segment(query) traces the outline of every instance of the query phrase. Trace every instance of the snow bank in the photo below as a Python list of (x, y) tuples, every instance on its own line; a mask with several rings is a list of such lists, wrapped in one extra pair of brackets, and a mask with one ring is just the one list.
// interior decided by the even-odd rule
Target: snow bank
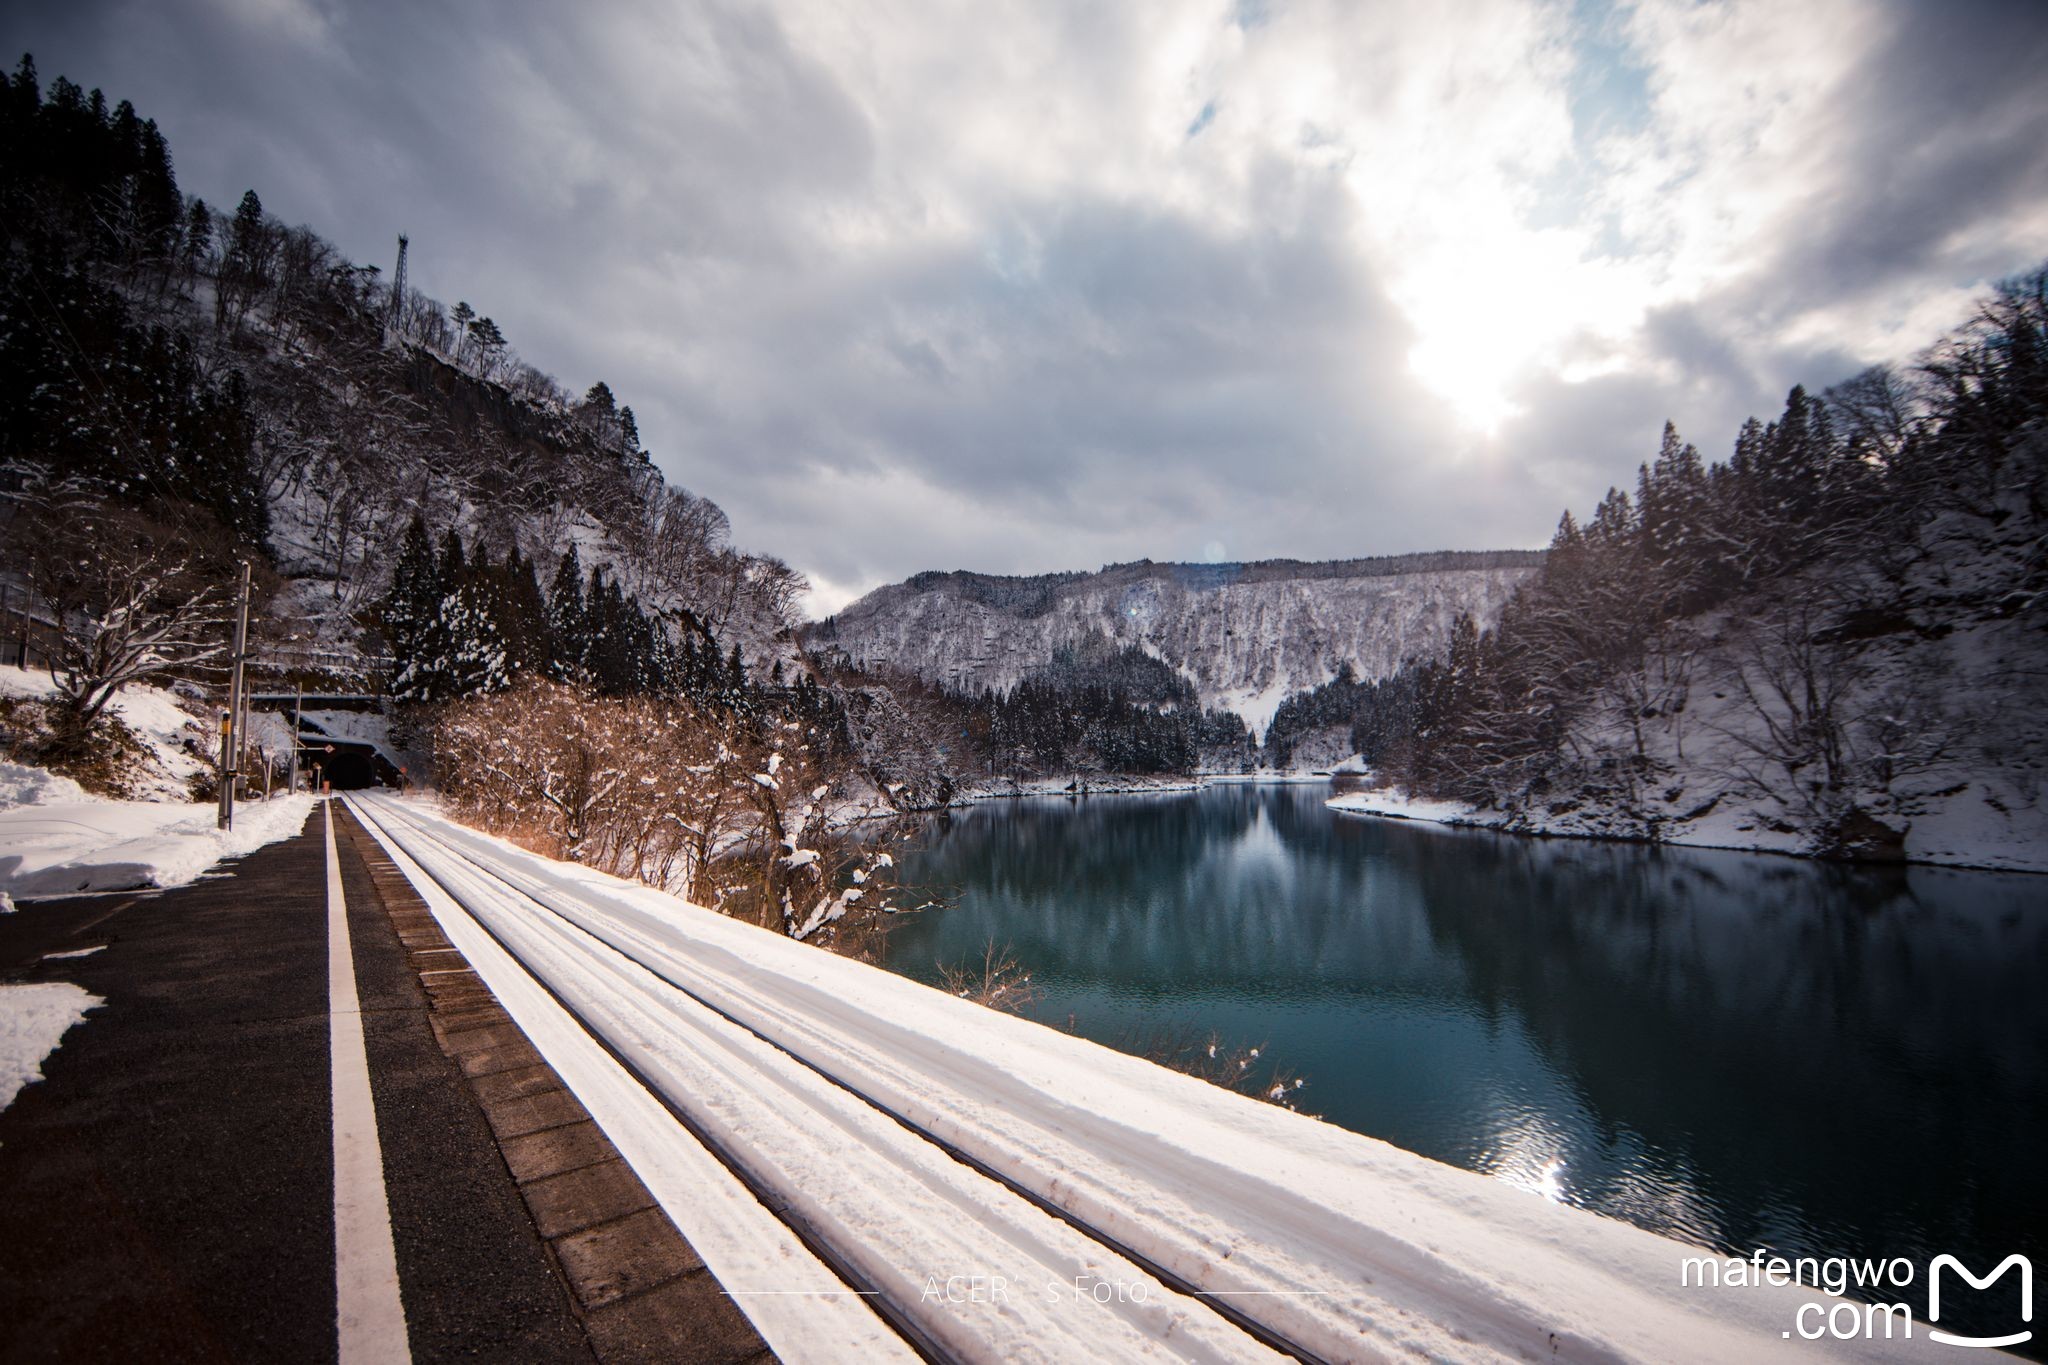
[(41, 1062), (55, 1050), (67, 1030), (84, 1019), (87, 1011), (105, 1002), (71, 982), (0, 985), (0, 1111), (4, 1111), (25, 1086), (41, 1078)]
[[(184, 800), (189, 779), (208, 765), (188, 748), (188, 743), (203, 747), (213, 742), (206, 720), (194, 714), (173, 691), (139, 683), (124, 688), (109, 705), (108, 711), (128, 726), (151, 754), (155, 766), (134, 773), (128, 787), (131, 796), (149, 800)], [(56, 689), (46, 670), (0, 666), (0, 697), (41, 701), (55, 695)], [(8, 778), (0, 775), (0, 807), (25, 802), (9, 798)], [(51, 796), (42, 798), (43, 803), (63, 798)]]
[(1104, 773), (1067, 774), (1033, 778), (1000, 777), (979, 780), (961, 787), (952, 804), (961, 805), (979, 801), (1035, 796), (1054, 796), (1084, 794), (1168, 793), (1199, 790), (1204, 784), (1204, 779), (1178, 776), (1123, 775)]
[(301, 830), (315, 798), (301, 795), (238, 805), (233, 831), (217, 830), (215, 805), (176, 802), (63, 801), (0, 809), (0, 893), (12, 899), (186, 884), (222, 859), (241, 856)]
[(1331, 810), (1346, 814), (1392, 819), (1401, 819), (1456, 826), (1499, 827), (1500, 821), (1464, 803), (1413, 796), (1396, 786), (1382, 789), (1342, 793), (1331, 798), (1326, 804)]
[(0, 665), (0, 697), (16, 699), (40, 699), (52, 694), (53, 688), (48, 674), (42, 670), (26, 669), (11, 665)]
[[(1986, 785), (1961, 784), (1955, 800), (1910, 819), (1904, 848), (1908, 862), (2007, 871), (2048, 872), (2048, 831), (2018, 819)], [(1344, 815), (1408, 820), (1534, 836), (1647, 841), (1641, 823), (1617, 818), (1595, 805), (1555, 815), (1524, 811), (1511, 816), (1455, 801), (1418, 797), (1391, 786), (1385, 789), (1340, 793), (1326, 803), (1330, 809)], [(1724, 798), (1701, 816), (1668, 818), (1658, 826), (1655, 842), (1674, 846), (1804, 856), (1813, 852), (1810, 832), (1774, 822), (1744, 805)]]
[[(1325, 805), (1340, 814), (1389, 819), (1402, 819), (1448, 826), (1488, 829), (1511, 834), (1569, 838), (1611, 839), (1644, 842), (1639, 826), (1622, 822), (1602, 823), (1600, 809), (1583, 809), (1562, 817), (1542, 818), (1524, 812), (1512, 817), (1493, 811), (1485, 811), (1459, 801), (1415, 796), (1396, 786), (1383, 789), (1344, 793), (1331, 798)], [(1809, 840), (1796, 830), (1770, 829), (1753, 815), (1730, 806), (1689, 821), (1673, 821), (1663, 826), (1657, 842), (1676, 846), (1799, 855), (1807, 850)]]
[(64, 804), (88, 804), (100, 799), (90, 795), (73, 780), (34, 766), (0, 761), (0, 810), (21, 806)]
[(1208, 773), (1201, 775), (1205, 785), (1327, 785), (1331, 779), (1331, 772), (1305, 769), (1272, 769), (1268, 768), (1246, 773)]
[(1072, 773), (1033, 778), (1002, 777), (976, 780), (960, 787), (951, 805), (960, 806), (982, 801), (1024, 797), (1121, 794), (1167, 794), (1199, 791), (1211, 785), (1326, 784), (1331, 779), (1326, 772), (1264, 769), (1249, 773), (1199, 773), (1191, 776), (1084, 773), (1077, 779)]

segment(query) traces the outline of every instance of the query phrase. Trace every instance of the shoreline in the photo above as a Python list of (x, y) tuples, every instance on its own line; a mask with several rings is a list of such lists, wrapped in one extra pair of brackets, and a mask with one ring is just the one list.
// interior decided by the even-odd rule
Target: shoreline
[(2028, 865), (1920, 855), (1889, 859), (1863, 859), (1826, 856), (1795, 847), (1724, 841), (1712, 835), (1674, 838), (1535, 827), (1516, 827), (1502, 818), (1488, 818), (1458, 802), (1398, 796), (1372, 807), (1356, 803), (1373, 793), (1355, 792), (1337, 795), (1324, 804), (1332, 813), (1353, 818), (1402, 821), (1526, 838), (1628, 844), (1656, 848), (1669, 847), (1785, 857), (1809, 863), (1858, 867), (1916, 867), (2048, 877), (2048, 865)]
[(1173, 794), (1200, 791), (1216, 785), (1329, 785), (1335, 779), (1330, 773), (1269, 771), (1249, 774), (1200, 773), (1180, 776), (1090, 775), (1084, 778), (1000, 779), (997, 787), (978, 786), (955, 794), (951, 801), (923, 809), (935, 810), (960, 808), (984, 802), (1035, 797), (1077, 797), (1093, 795), (1138, 795)]

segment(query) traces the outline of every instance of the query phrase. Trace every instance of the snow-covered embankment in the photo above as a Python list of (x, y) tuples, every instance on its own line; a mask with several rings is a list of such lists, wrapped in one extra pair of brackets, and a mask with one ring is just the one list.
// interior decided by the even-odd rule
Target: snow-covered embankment
[[(1788, 1338), (1801, 1304), (1834, 1302), (1807, 1289), (1681, 1287), (1693, 1248), (1210, 1086), (1047, 1027), (992, 1011), (587, 869), (547, 861), (388, 797), (361, 803), (444, 926), (608, 1131), (777, 1349), (797, 1352), (829, 1302), (844, 1332), (869, 1331), (808, 1252), (742, 1231), (734, 1194), (674, 1182), (686, 1166), (716, 1186), (705, 1144), (724, 1153), (833, 1256), (865, 1299), (959, 1359), (1259, 1358), (1266, 1348), (1219, 1315), (1217, 1307), (1302, 1352), (1325, 1359), (1723, 1360), (1825, 1356), (1840, 1345)], [(639, 1076), (622, 1083), (565, 1022), (564, 1005)], [(1911, 1353), (1920, 1342), (1857, 1342), (1857, 1355)]]

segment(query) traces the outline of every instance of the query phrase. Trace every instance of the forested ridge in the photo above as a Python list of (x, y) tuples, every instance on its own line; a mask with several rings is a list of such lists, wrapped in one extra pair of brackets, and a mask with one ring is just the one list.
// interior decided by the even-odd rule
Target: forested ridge
[(804, 580), (778, 558), (736, 550), (717, 505), (666, 482), (641, 444), (634, 413), (600, 380), (577, 397), (517, 355), (501, 327), (466, 301), (447, 307), (266, 213), (254, 188), (228, 213), (179, 191), (168, 141), (148, 118), (59, 76), (44, 89), (31, 57), (0, 82), (0, 506), (9, 633), (58, 685), (50, 704), (11, 708), (4, 738), (13, 755), (91, 778), (103, 753), (130, 751), (106, 705), (123, 686), (146, 681), (178, 689), (201, 712), (222, 704), (240, 565), (253, 569), (250, 666), (265, 683), (330, 691), (386, 687), (400, 705), (394, 735), (473, 819), (545, 850), (651, 880), (788, 933), (864, 952), (887, 900), (886, 853), (844, 840), (837, 822), (890, 780), (862, 757), (845, 700), (807, 670), (791, 633)]
[(83, 484), (258, 555), (279, 577), (317, 582), (324, 592), (299, 591), (294, 611), (314, 612), (331, 645), (366, 644), (403, 535), (416, 516), (441, 533), (452, 527), (496, 556), (516, 552), (552, 566), (561, 550), (578, 545), (651, 613), (740, 642), (757, 658), (791, 625), (802, 579), (778, 560), (733, 550), (725, 517), (714, 504), (666, 484), (641, 446), (633, 412), (600, 380), (578, 399), (518, 356), (497, 324), (464, 301), (451, 307), (385, 280), (380, 267), (349, 262), (310, 229), (278, 223), (251, 189), (230, 214), (179, 194), (167, 144), (152, 122), (60, 77), (44, 93), (28, 58), (0, 93), (0, 190), (9, 226), (0, 297), (0, 434), (16, 483)]
[(2048, 679), (2048, 267), (1999, 284), (1972, 317), (1905, 367), (1875, 367), (1817, 396), (1795, 386), (1776, 420), (1744, 422), (1726, 459), (1710, 463), (1668, 423), (1655, 458), (1641, 465), (1634, 493), (1613, 488), (1584, 522), (1566, 513), (1541, 567), (1488, 630), (1462, 620), (1447, 654), (1372, 685), (1345, 680), (1294, 704), (1302, 723), (1342, 724), (1368, 760), (1412, 790), (1505, 814), (1516, 827), (1661, 839), (1719, 817), (1725, 831), (1778, 834), (1806, 852), (1899, 857), (1916, 825), (1926, 825), (1931, 853), (2029, 842), (2039, 825), (2044, 760), (2040, 710)]

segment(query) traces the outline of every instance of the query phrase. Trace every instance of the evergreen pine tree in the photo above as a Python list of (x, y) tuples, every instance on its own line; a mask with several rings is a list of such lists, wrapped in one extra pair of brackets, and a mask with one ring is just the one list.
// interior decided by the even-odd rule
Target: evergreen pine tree
[(502, 690), (510, 681), (505, 643), (492, 607), (488, 580), (481, 576), (473, 576), (444, 600), (440, 626), (446, 650), (438, 662), (438, 693), (423, 699), (442, 700)]
[(188, 282), (196, 276), (206, 263), (212, 249), (214, 228), (212, 214), (204, 200), (194, 197), (186, 219), (182, 247), (182, 266)]
[(601, 692), (614, 693), (620, 691), (615, 646), (618, 622), (617, 589), (607, 578), (603, 566), (593, 566), (584, 598), (586, 630), (585, 666), (590, 680)]
[(523, 557), (515, 546), (508, 553), (506, 561), (500, 570), (497, 597), (498, 620), (506, 643), (508, 673), (513, 674), (545, 672), (550, 660), (549, 631), (545, 601), (538, 582), (535, 566)]
[(746, 672), (739, 645), (735, 643), (732, 647), (724, 671), (723, 686), (727, 705), (736, 710), (748, 710), (747, 683)]
[(227, 251), (216, 287), (216, 325), (230, 329), (238, 327), (262, 279), (267, 259), (267, 236), (261, 202), (255, 191), (251, 189), (245, 192), (227, 229)]
[(397, 669), (402, 670), (419, 658), (442, 599), (438, 566), (424, 517), (417, 512), (405, 533), (382, 609), (383, 629)]
[(142, 121), (139, 132), (136, 189), (138, 208), (145, 226), (151, 234), (151, 246), (166, 259), (175, 243), (183, 211), (182, 199), (175, 180), (168, 144), (154, 120)]
[(582, 678), (588, 654), (589, 634), (583, 592), (583, 577), (578, 552), (573, 543), (560, 559), (549, 590), (546, 609), (549, 644), (548, 670), (551, 677), (564, 683)]
[(466, 564), (465, 547), (458, 530), (452, 526), (445, 535), (438, 563), (438, 579), (445, 595), (468, 583), (469, 572)]

